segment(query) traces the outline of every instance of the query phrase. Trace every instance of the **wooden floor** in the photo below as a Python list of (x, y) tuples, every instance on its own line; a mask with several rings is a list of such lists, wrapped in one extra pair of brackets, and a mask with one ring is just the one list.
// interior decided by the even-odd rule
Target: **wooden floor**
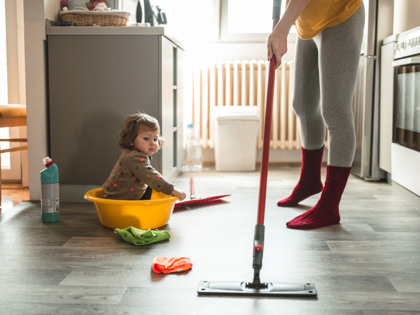
[[(92, 203), (62, 203), (60, 223), (42, 224), (40, 218), (40, 207), (39, 203), (23, 202), (13, 208), (4, 209), (0, 217), (0, 314), (227, 314), (420, 314), (420, 209), (401, 197), (390, 184), (366, 182), (351, 175), (341, 203), (342, 224), (309, 231), (289, 230), (284, 224), (315, 204), (318, 196), (311, 197), (297, 208), (278, 208), (275, 201), (288, 195), (296, 182), (299, 172), (298, 167), (272, 166), (269, 171), (266, 214), (265, 218), (266, 234), (263, 268), (261, 272), (262, 281), (302, 283), (314, 282), (318, 292), (318, 298), (199, 296), (196, 291), (199, 280), (252, 281), (252, 252), (253, 232), (256, 221), (259, 181), (259, 172), (243, 173), (218, 173), (208, 169), (194, 175), (197, 196), (231, 193), (224, 203), (175, 212), (167, 226), (161, 228), (169, 231), (172, 236), (171, 240), (142, 247), (138, 247), (125, 243), (110, 230), (100, 225)], [(189, 256), (194, 265), (192, 270), (183, 273), (163, 275), (151, 272), (151, 261), (156, 256)], [(190, 174), (186, 173), (177, 179), (176, 185), (188, 191)]]

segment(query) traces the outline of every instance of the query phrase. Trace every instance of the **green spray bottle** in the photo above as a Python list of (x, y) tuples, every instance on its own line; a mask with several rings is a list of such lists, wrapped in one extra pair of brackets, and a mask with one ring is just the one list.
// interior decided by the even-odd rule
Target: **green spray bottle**
[(50, 157), (45, 157), (43, 161), (46, 168), (40, 172), (41, 180), (41, 198), (42, 222), (47, 223), (51, 223), (60, 221), (59, 204), (59, 174), (58, 167), (53, 161)]

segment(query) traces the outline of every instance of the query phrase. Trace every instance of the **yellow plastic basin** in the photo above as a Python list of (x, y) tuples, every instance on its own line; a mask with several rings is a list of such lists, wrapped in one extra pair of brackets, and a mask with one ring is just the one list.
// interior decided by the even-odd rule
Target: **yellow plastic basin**
[(158, 228), (163, 226), (168, 223), (174, 208), (175, 202), (180, 198), (153, 191), (152, 193), (151, 200), (117, 200), (101, 198), (103, 189), (99, 187), (91, 190), (85, 193), (84, 198), (94, 203), (100, 221), (103, 226), (113, 229), (118, 228), (125, 228), (131, 226), (145, 230)]

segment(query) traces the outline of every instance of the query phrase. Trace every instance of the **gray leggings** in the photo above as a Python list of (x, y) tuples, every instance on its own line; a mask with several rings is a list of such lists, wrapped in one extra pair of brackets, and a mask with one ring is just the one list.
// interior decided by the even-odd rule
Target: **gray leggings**
[(325, 139), (325, 128), (329, 129), (328, 164), (334, 166), (348, 167), (352, 165), (356, 144), (355, 132), (352, 108), (352, 100), (360, 57), (360, 52), (363, 35), (365, 14), (363, 2), (361, 6), (350, 18), (340, 25), (325, 29), (313, 39), (305, 40), (298, 38), (296, 46), (295, 63), (295, 85), (293, 103), (293, 108), (298, 118), (301, 134), (302, 147), (309, 150), (319, 149), (323, 146)]

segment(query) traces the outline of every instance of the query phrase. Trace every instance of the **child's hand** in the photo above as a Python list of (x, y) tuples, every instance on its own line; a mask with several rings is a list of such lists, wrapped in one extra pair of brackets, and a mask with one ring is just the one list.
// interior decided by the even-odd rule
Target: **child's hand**
[(172, 194), (172, 195), (176, 196), (180, 198), (180, 200), (182, 200), (186, 198), (186, 194), (182, 191), (178, 190), (175, 188), (174, 187)]

